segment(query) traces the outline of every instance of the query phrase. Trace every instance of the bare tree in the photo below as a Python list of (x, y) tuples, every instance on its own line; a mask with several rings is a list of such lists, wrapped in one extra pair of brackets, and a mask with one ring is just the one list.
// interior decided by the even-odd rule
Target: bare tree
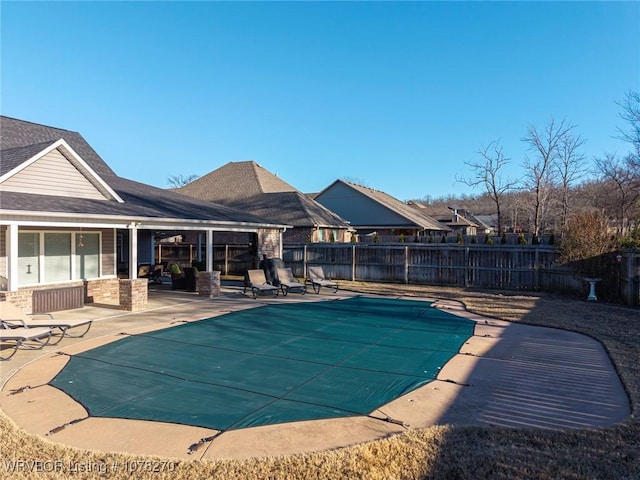
[(555, 167), (558, 173), (560, 193), (560, 204), (561, 212), (560, 225), (562, 233), (566, 231), (569, 209), (570, 199), (575, 183), (579, 181), (586, 173), (584, 166), (585, 160), (585, 156), (578, 150), (587, 142), (579, 135), (574, 135), (569, 132), (561, 141), (558, 148), (557, 161)]
[(603, 177), (604, 182), (611, 185), (609, 198), (613, 203), (610, 207), (614, 212), (612, 216), (616, 219), (618, 236), (621, 237), (625, 232), (629, 222), (629, 214), (640, 199), (640, 187), (633, 156), (629, 155), (622, 160), (614, 154), (607, 154), (603, 159), (596, 159), (596, 163), (599, 170)]
[(631, 91), (626, 93), (622, 102), (618, 104), (623, 110), (618, 116), (627, 123), (627, 128), (617, 128), (621, 139), (632, 144), (634, 149), (634, 155), (633, 162), (636, 166), (640, 165), (640, 93)]
[(199, 176), (195, 174), (190, 174), (192, 175), (185, 176), (181, 174), (176, 175), (171, 175), (167, 178), (167, 182), (171, 188), (179, 188), (184, 186), (198, 178)]
[(498, 234), (502, 233), (502, 210), (503, 200), (506, 194), (517, 186), (519, 180), (507, 180), (501, 174), (501, 169), (509, 163), (509, 159), (503, 154), (503, 149), (498, 140), (490, 142), (487, 146), (482, 146), (478, 153), (482, 159), (475, 161), (469, 161), (464, 163), (474, 171), (472, 177), (460, 177), (456, 180), (472, 187), (482, 186), (495, 206), (497, 215), (497, 226)]
[(553, 166), (558, 154), (560, 144), (571, 132), (576, 127), (563, 121), (558, 122), (552, 117), (545, 126), (544, 130), (540, 131), (534, 126), (530, 125), (526, 136), (522, 139), (535, 154), (534, 158), (526, 158), (524, 166), (530, 189), (532, 193), (533, 205), (533, 233), (536, 237), (540, 234), (541, 226), (545, 220), (547, 206), (553, 184)]

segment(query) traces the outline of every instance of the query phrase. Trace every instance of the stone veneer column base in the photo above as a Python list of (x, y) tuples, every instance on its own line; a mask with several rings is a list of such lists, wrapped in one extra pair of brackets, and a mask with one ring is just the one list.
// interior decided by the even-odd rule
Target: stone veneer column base
[(210, 298), (220, 295), (220, 271), (204, 271), (198, 273), (197, 282), (197, 288), (199, 296), (202, 296)]
[(144, 278), (139, 279), (119, 279), (119, 306), (121, 310), (131, 311), (133, 312), (143, 310), (147, 308), (148, 300), (148, 279)]

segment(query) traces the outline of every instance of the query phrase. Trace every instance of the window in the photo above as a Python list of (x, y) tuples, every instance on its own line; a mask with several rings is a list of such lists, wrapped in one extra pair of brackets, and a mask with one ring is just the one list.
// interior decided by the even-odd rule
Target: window
[(83, 279), (96, 278), (100, 276), (100, 235), (97, 233), (75, 233), (75, 279)]
[(94, 232), (18, 232), (18, 285), (28, 285), (61, 282), (73, 280), (99, 278), (101, 274), (100, 264), (101, 242), (101, 234)]
[(66, 281), (71, 280), (71, 233), (44, 233), (44, 281), (48, 282)]
[(38, 232), (18, 233), (18, 281), (19, 285), (40, 283), (40, 235)]

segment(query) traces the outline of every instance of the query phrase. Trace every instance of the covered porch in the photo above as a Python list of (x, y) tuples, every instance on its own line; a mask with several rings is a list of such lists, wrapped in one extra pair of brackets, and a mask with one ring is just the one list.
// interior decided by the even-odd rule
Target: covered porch
[[(57, 219), (37, 222), (20, 221), (8, 222), (4, 219), (0, 225), (0, 252), (7, 276), (0, 278), (0, 300), (10, 301), (26, 311), (36, 313), (74, 309), (89, 304), (106, 305), (127, 311), (140, 311), (148, 308), (149, 278), (140, 267), (146, 264), (152, 268), (156, 263), (157, 240), (160, 233), (179, 232), (199, 239), (199, 255), (192, 260), (198, 269), (192, 290), (202, 297), (214, 297), (220, 294), (220, 272), (214, 267), (214, 240), (217, 235), (227, 235), (231, 232), (252, 236), (255, 240), (255, 262), (259, 255), (281, 256), (282, 228), (270, 228), (260, 225), (234, 225), (215, 222), (180, 220), (157, 220), (139, 218), (126, 222), (105, 220), (62, 222)], [(183, 270), (193, 265), (181, 264)]]

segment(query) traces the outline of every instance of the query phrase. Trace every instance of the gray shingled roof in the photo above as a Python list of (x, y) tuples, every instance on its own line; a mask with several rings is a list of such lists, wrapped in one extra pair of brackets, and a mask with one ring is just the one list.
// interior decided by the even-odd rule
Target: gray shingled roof
[(262, 194), (286, 192), (297, 192), (295, 188), (253, 161), (244, 161), (240, 162), (230, 162), (182, 187), (177, 189), (180, 193), (205, 200), (218, 201), (227, 201), (240, 200)]
[[(338, 182), (342, 182), (363, 195), (364, 195), (408, 220), (410, 222), (421, 228), (428, 230), (435, 230), (446, 231), (451, 229), (444, 225), (434, 218), (384, 192), (343, 180), (337, 180), (332, 185)], [(332, 188), (329, 185), (325, 190)]]
[(258, 195), (231, 202), (235, 207), (245, 210), (274, 222), (286, 224), (296, 227), (331, 227), (348, 228), (349, 224), (332, 212), (300, 192), (283, 192)]
[(349, 228), (349, 223), (340, 217), (253, 161), (231, 162), (199, 178), (175, 191), (201, 199), (235, 207), (275, 222), (288, 224), (297, 227), (310, 227), (317, 226), (339, 228)]
[(47, 126), (3, 116), (1, 116), (0, 145), (4, 162), (4, 154), (6, 150), (42, 144), (50, 144), (60, 139), (64, 139), (85, 162), (99, 175), (107, 174), (115, 175), (115, 173), (94, 150), (79, 133), (67, 130)]
[[(1, 150), (2, 154), (0, 165), (0, 175), (4, 175), (28, 160), (54, 143), (53, 141), (48, 141), (32, 145)], [(1, 135), (5, 135), (3, 131)]]
[(0, 117), (0, 135), (1, 141), (0, 162), (3, 166), (3, 174), (13, 168), (61, 138), (65, 140), (124, 201), (124, 204), (114, 201), (19, 193), (3, 191), (1, 195), (1, 208), (6, 211), (44, 212), (135, 217), (144, 217), (158, 219), (176, 219), (265, 225), (273, 223), (248, 212), (210, 202), (203, 202), (187, 196), (123, 178), (116, 175), (78, 133), (48, 127), (6, 117)]

